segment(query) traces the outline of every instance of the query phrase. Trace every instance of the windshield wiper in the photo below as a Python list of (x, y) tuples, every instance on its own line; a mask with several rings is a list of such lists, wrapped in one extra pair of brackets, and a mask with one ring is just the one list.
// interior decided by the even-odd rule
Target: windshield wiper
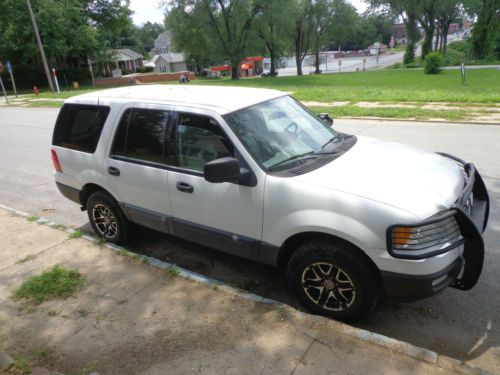
[(281, 165), (287, 162), (300, 158), (308, 156), (313, 156), (320, 157), (326, 155), (338, 154), (336, 153), (338, 152), (322, 152), (314, 151), (315, 150), (304, 153), (295, 155), (274, 164), (268, 168), (270, 170), (277, 166)]
[(345, 138), (347, 136), (344, 134), (338, 134), (333, 137), (320, 148), (323, 149), (328, 145), (335, 142), (339, 142)]
[(295, 155), (283, 160), (276, 163), (269, 167), (269, 171), (270, 170), (277, 166), (281, 165), (285, 163), (293, 160), (311, 155), (319, 155), (314, 150), (304, 153)]

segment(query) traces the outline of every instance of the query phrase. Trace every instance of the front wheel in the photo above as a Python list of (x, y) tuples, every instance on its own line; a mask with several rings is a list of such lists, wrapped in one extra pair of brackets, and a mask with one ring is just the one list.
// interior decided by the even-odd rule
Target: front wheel
[(306, 243), (299, 247), (288, 262), (287, 276), (290, 287), (300, 301), (310, 312), (347, 322), (352, 322), (360, 319), (375, 308), (379, 298), (380, 290), (376, 272), (366, 259), (359, 255), (356, 250), (341, 244), (336, 244), (327, 240), (314, 240)]
[(97, 191), (90, 196), (87, 202), (88, 217), (92, 227), (97, 235), (109, 242), (117, 244), (125, 244), (128, 238), (128, 222), (115, 200), (105, 193), (101, 191)]

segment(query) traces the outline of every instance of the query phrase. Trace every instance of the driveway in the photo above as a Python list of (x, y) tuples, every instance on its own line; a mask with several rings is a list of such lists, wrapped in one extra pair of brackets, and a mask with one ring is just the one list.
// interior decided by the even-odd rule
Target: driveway
[[(369, 318), (358, 326), (436, 351), (500, 373), (500, 334), (499, 325), (500, 297), (498, 292), (500, 257), (500, 222), (499, 217), (500, 195), (500, 126), (447, 124), (410, 122), (393, 122), (370, 120), (337, 120), (335, 127), (340, 131), (410, 144), (427, 149), (451, 153), (474, 162), (482, 174), (489, 189), (492, 206), (489, 226), (485, 235), (487, 250), (484, 272), (478, 285), (468, 293), (449, 288), (437, 296), (412, 304), (385, 303)], [(38, 216), (44, 216), (66, 225), (87, 226), (86, 214), (79, 211), (79, 207), (63, 198), (56, 189), (52, 179), (52, 169), (49, 151), (53, 124), (58, 110), (41, 109), (3, 108), (0, 112), (0, 175), (0, 203), (26, 211)], [(132, 247), (146, 254), (155, 256), (268, 297), (294, 304), (284, 289), (284, 283), (272, 268), (251, 263), (167, 236), (144, 229), (139, 229)]]

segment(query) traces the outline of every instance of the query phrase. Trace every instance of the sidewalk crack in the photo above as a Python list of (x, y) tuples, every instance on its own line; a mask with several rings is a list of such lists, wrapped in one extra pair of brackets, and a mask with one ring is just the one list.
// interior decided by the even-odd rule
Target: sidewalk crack
[[(64, 239), (66, 240), (62, 240), (62, 241), (52, 245), (38, 252), (33, 254), (33, 255), (37, 256), (41, 254), (46, 251), (51, 249), (62, 244), (66, 243), (69, 239)], [(19, 263), (14, 263), (12, 264), (7, 266), (3, 268), (0, 268), (0, 272), (8, 269), (17, 265)]]

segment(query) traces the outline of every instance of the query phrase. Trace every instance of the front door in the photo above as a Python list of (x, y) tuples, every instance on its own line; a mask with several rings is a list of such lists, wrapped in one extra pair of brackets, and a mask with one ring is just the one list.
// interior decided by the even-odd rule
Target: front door
[(258, 181), (255, 187), (244, 186), (233, 183), (209, 183), (204, 179), (203, 170), (205, 162), (224, 157), (233, 156), (241, 160), (241, 156), (216, 120), (211, 116), (204, 114), (178, 111), (173, 146), (176, 155), (175, 170), (170, 170), (168, 182), (173, 211), (175, 234), (195, 242), (241, 256), (251, 258), (257, 258), (262, 234), (263, 202), (263, 191), (264, 181)]

